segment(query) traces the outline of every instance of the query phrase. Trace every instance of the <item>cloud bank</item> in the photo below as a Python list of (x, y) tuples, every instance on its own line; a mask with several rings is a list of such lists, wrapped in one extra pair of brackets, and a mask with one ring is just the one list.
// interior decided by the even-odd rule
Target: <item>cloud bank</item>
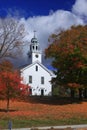
[[(58, 31), (59, 33), (61, 29), (65, 29), (64, 30), (68, 29), (73, 25), (77, 26), (78, 25), (82, 25), (87, 24), (86, 20), (87, 14), (87, 0), (76, 0), (74, 5), (72, 5), (71, 10), (71, 11), (62, 10), (58, 10), (54, 12), (53, 10), (49, 11), (49, 15), (47, 16), (38, 16), (30, 17), (26, 20), (25, 18), (21, 18), (21, 22), (23, 22), (25, 24), (26, 28), (29, 33), (30, 34), (26, 37), (29, 42), (30, 45), (30, 41), (34, 34), (33, 33), (34, 29), (35, 30), (37, 31), (36, 35), (39, 41), (40, 45), (43, 51), (48, 45), (48, 39), (51, 34), (56, 32)], [(29, 47), (25, 48), (25, 53), (27, 53), (27, 52), (29, 48), (27, 48)]]
[(87, 16), (87, 0), (76, 0), (76, 1), (72, 8), (72, 12), (76, 14), (77, 15), (83, 16)]

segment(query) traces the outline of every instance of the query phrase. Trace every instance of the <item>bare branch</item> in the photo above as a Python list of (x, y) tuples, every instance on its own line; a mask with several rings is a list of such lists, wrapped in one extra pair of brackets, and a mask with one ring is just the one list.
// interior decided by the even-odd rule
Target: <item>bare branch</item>
[(13, 19), (15, 18), (8, 18), (4, 19), (0, 19), (0, 58), (8, 57), (12, 57), (11, 58), (15, 56), (15, 52), (17, 57), (18, 52), (20, 52), (19, 50), (23, 49), (22, 48), (23, 45), (24, 47), (24, 43), (23, 38), (24, 38), (26, 33), (24, 25), (19, 22), (20, 21)]

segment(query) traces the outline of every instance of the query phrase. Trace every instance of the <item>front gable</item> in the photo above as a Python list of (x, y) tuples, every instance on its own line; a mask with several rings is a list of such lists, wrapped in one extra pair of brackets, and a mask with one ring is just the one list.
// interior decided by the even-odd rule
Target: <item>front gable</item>
[(29, 73), (31, 69), (34, 73), (34, 71), (38, 71), (39, 68), (50, 75), (51, 76), (53, 77), (54, 75), (52, 72), (43, 65), (37, 61), (38, 62), (34, 62), (34, 63), (22, 68), (20, 71), (22, 72), (26, 71), (24, 72), (28, 72), (29, 70)]

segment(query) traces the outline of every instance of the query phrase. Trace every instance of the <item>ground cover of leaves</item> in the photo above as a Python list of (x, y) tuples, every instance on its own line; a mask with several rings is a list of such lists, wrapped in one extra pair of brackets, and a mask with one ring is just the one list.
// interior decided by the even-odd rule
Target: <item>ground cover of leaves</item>
[[(30, 98), (26, 101), (22, 100), (23, 101), (19, 100), (11, 100), (10, 103), (10, 111), (8, 112), (6, 112), (6, 101), (4, 100), (0, 100), (0, 120), (3, 119), (12, 119), (12, 120), (17, 118), (19, 120), (23, 119), (28, 120), (36, 120), (34, 119), (41, 120), (54, 120), (56, 122), (57, 120), (61, 120), (65, 121), (71, 119), (77, 119), (78, 117), (78, 121), (80, 119), (87, 119), (87, 102), (85, 101), (80, 101), (72, 102), (71, 100), (65, 99), (67, 100), (63, 99), (49, 98), (45, 98), (45, 99), (40, 97), (38, 98)], [(86, 120), (85, 124), (87, 122)]]

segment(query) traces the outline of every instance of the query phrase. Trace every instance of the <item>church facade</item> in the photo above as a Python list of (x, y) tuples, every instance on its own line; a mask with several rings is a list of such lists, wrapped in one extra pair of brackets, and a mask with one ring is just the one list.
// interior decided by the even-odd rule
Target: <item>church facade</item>
[(21, 76), (23, 79), (23, 84), (29, 85), (30, 86), (30, 90), (29, 90), (31, 95), (36, 95), (40, 96), (40, 95), (44, 96), (48, 96), (52, 95), (52, 87), (51, 80), (53, 76), (54, 78), (54, 76), (53, 72), (46, 68), (42, 63), (42, 53), (40, 49), (40, 46), (38, 40), (35, 36), (35, 33), (34, 36), (31, 40), (29, 53), (28, 54), (30, 62), (30, 64), (22, 68), (21, 68), (20, 72), (21, 70)]

